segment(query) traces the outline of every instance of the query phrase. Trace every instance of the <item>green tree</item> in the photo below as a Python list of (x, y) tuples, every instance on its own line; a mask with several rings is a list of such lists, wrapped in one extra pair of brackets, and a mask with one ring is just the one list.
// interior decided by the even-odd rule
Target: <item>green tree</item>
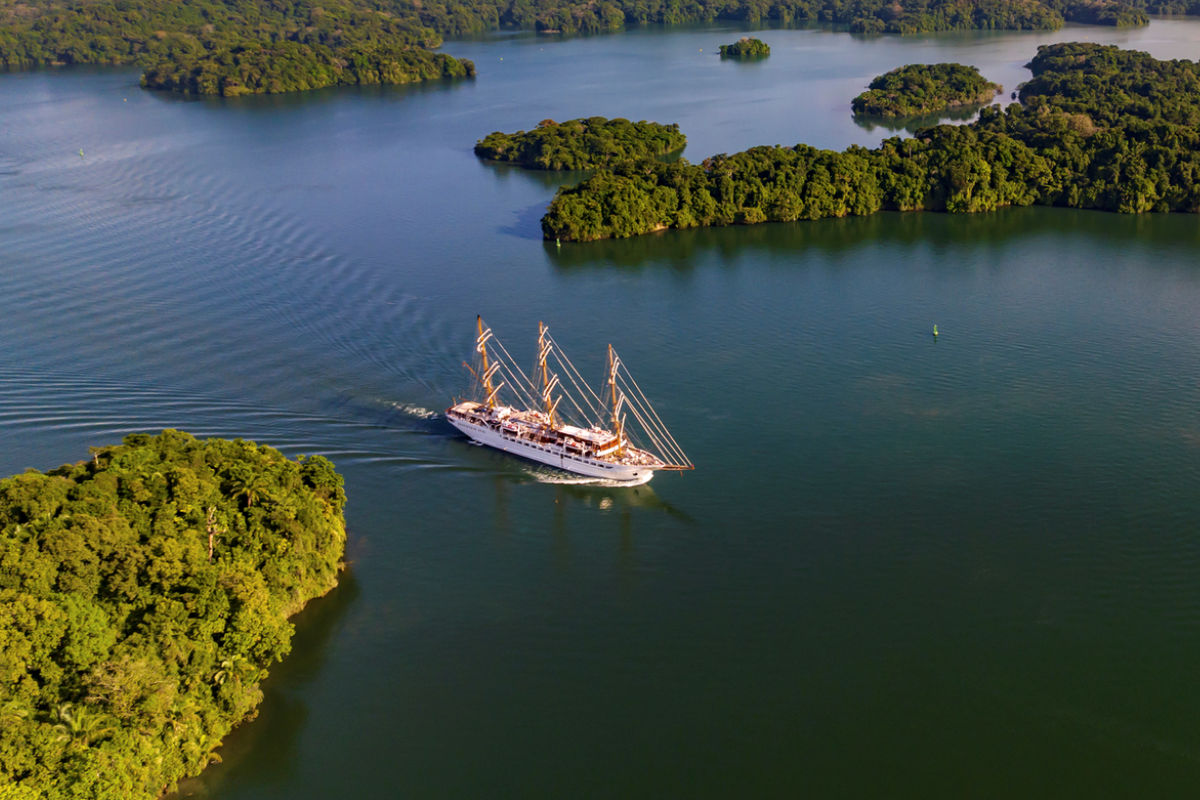
[(1181, 60), (1159, 61), (1144, 53), (1085, 43), (1067, 43), (1041, 47), (1029, 65), (1034, 77), (1020, 88), (1021, 104), (981, 109), (977, 121), (962, 126), (940, 125), (920, 130), (913, 139), (887, 139), (874, 149), (852, 147), (841, 153), (806, 147), (756, 147), (741, 153), (712, 156), (696, 166), (682, 160), (670, 165), (648, 161), (619, 164), (557, 192), (541, 222), (545, 237), (582, 241), (637, 235), (667, 227), (743, 224), (869, 214), (881, 209), (973, 213), (1016, 205), (1058, 205), (1130, 213), (1178, 211), (1196, 213), (1200, 203), (1200, 63)]
[(582, 170), (610, 166), (622, 162), (665, 155), (683, 150), (687, 138), (680, 132), (677, 124), (665, 125), (646, 121), (634, 122), (621, 118), (589, 117), (558, 123), (552, 120), (543, 120), (532, 130), (507, 134), (497, 131), (478, 141), (474, 149), (475, 155), (488, 160), (516, 163), (526, 168), (553, 170)]
[[(335, 584), (345, 539), (343, 481), (327, 460), (316, 455), (291, 462), (273, 449), (245, 441), (197, 440), (184, 432), (166, 431), (159, 435), (132, 434), (119, 446), (92, 450), (92, 458), (43, 473), (34, 471), (0, 480), (0, 796), (49, 798), (153, 798), (183, 777), (197, 773), (231, 727), (252, 714), (262, 695), (259, 684), (272, 664), (287, 653), (293, 628), (287, 618)], [(209, 524), (221, 531), (219, 558), (211, 558)]]
[(719, 46), (720, 58), (753, 59), (764, 58), (770, 54), (770, 47), (760, 39), (749, 37), (743, 37), (734, 43)]
[(987, 81), (976, 68), (954, 63), (911, 64), (890, 71), (873, 79), (867, 90), (853, 99), (851, 106), (855, 114), (888, 117), (918, 116), (932, 114), (960, 106), (982, 105), (989, 102), (1003, 89), (1000, 85)]

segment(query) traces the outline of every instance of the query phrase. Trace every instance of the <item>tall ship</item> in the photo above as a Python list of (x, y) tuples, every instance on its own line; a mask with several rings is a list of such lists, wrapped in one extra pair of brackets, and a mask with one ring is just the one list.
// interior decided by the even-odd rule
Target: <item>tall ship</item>
[(531, 376), (523, 371), (482, 320), (478, 317), (474, 364), (463, 362), (472, 377), (472, 398), (455, 401), (445, 412), (449, 422), (475, 442), (582, 476), (636, 484), (650, 480), (656, 471), (695, 469), (689, 459), (667, 429), (610, 344), (603, 393), (595, 393), (550, 335), (547, 326), (539, 321), (537, 355)]

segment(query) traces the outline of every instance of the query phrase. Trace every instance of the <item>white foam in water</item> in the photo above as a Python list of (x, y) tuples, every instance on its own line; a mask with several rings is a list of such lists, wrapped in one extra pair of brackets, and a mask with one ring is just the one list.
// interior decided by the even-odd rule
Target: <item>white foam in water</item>
[(571, 473), (561, 471), (540, 469), (531, 467), (523, 471), (540, 483), (562, 485), (587, 485), (601, 487), (631, 487), (643, 485), (653, 478), (653, 471), (647, 472), (644, 478), (631, 481), (620, 481), (604, 478), (595, 478), (575, 475)]
[(399, 411), (409, 416), (420, 419), (433, 419), (439, 417), (441, 413), (422, 407), (409, 404), (397, 403), (393, 403), (392, 406)]

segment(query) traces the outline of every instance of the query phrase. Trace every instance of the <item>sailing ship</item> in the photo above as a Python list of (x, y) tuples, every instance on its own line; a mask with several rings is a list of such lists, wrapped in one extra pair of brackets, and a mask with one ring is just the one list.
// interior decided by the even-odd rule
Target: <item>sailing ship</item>
[[(528, 377), (481, 319), (477, 318), (474, 365), (462, 362), (472, 376), (473, 398), (457, 401), (445, 411), (447, 420), (475, 442), (579, 475), (627, 483), (645, 483), (658, 471), (695, 469), (609, 344), (604, 399), (591, 388), (551, 336), (548, 327), (539, 321), (537, 356), (532, 378)], [(556, 369), (566, 378), (570, 388), (562, 382)]]

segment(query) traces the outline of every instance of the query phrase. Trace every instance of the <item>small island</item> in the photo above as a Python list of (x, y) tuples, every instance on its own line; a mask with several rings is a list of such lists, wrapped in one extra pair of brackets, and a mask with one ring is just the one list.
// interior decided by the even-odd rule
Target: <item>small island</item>
[(268, 667), (288, 653), (293, 630), (289, 617), (336, 585), (345, 542), (343, 481), (329, 461), (319, 456), (289, 460), (274, 449), (241, 440), (203, 440), (169, 429), (158, 435), (132, 434), (121, 445), (91, 448), (91, 458), (42, 473), (32, 470), (0, 481), (0, 787), (0, 795), (13, 798), (122, 798), (152, 800), (205, 767), (232, 726), (255, 715)]
[(622, 162), (666, 155), (682, 150), (686, 144), (686, 137), (680, 132), (677, 124), (666, 125), (647, 121), (633, 122), (623, 118), (588, 117), (558, 123), (549, 119), (543, 120), (532, 130), (513, 133), (493, 132), (476, 143), (473, 152), (482, 159), (513, 163), (529, 169), (554, 170), (586, 170), (611, 166)]
[(940, 125), (920, 130), (913, 138), (888, 138), (875, 148), (852, 146), (840, 152), (805, 145), (756, 147), (740, 153), (716, 155), (694, 165), (682, 159), (670, 164), (651, 161), (629, 162), (596, 173), (579, 185), (559, 189), (541, 222), (545, 238), (582, 241), (638, 235), (668, 229), (869, 215), (881, 210), (968, 213), (1035, 204), (1131, 213), (1200, 212), (1200, 92), (1200, 62), (1156, 59), (1146, 53), (1087, 43), (1064, 43), (1040, 47), (1029, 67), (1034, 77), (1020, 87), (1020, 104), (984, 108), (976, 121), (963, 125)]
[(743, 37), (734, 43), (726, 45), (720, 45), (720, 57), (738, 59), (757, 59), (766, 57), (771, 53), (768, 45), (760, 39), (748, 37)]
[(852, 99), (853, 114), (890, 118), (928, 115), (959, 107), (983, 105), (991, 101), (1004, 88), (985, 79), (975, 67), (954, 63), (911, 64), (890, 71), (873, 79), (869, 85), (869, 89)]

